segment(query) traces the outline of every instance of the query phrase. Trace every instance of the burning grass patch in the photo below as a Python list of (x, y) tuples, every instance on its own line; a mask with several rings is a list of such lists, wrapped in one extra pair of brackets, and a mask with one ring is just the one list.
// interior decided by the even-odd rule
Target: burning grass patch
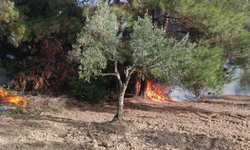
[(19, 96), (10, 96), (8, 92), (9, 91), (4, 91), (3, 88), (0, 88), (1, 105), (2, 104), (14, 105), (19, 107), (26, 108), (27, 102), (25, 99)]
[(23, 98), (19, 96), (10, 96), (8, 91), (3, 90), (2, 86), (0, 89), (0, 115), (5, 115), (5, 114), (9, 115), (12, 114), (19, 113), (23, 112), (23, 109), (26, 108), (27, 104), (27, 101)]

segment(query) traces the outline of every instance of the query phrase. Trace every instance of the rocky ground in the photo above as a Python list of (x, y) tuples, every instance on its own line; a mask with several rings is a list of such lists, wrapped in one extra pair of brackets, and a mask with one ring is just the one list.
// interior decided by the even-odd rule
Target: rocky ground
[(124, 122), (110, 122), (115, 114), (116, 110), (116, 106), (112, 103), (101, 106), (93, 106), (83, 103), (79, 103), (72, 100), (69, 103), (67, 98), (53, 98), (33, 96), (25, 97), (28, 102), (28, 106), (23, 115), (19, 111), (16, 111), (8, 116), (0, 115), (0, 150), (12, 150), (16, 149), (39, 150), (75, 150), (79, 149), (88, 150), (100, 150), (104, 149), (115, 150), (151, 150), (210, 150), (246, 150), (250, 149), (250, 97), (241, 97), (233, 96), (213, 99), (209, 99), (205, 102), (171, 102), (159, 103), (148, 100), (141, 100), (138, 98), (133, 98), (125, 99)]

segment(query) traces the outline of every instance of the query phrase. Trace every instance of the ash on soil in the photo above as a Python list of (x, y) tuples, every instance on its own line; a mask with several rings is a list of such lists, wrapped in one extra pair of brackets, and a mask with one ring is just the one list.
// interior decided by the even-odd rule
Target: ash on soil
[(8, 112), (16, 109), (16, 106), (4, 104), (0, 104), (0, 115), (4, 115), (8, 114)]

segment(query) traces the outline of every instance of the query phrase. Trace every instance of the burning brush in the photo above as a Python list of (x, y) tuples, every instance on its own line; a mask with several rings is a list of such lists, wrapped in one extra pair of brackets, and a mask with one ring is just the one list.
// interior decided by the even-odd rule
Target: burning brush
[(3, 88), (0, 88), (0, 96), (1, 102), (0, 100), (0, 105), (4, 104), (13, 105), (24, 108), (26, 108), (27, 102), (27, 101), (22, 98), (18, 96), (9, 96), (8, 92), (7, 91), (3, 91)]
[(150, 78), (147, 82), (147, 97), (154, 101), (158, 102), (162, 102), (179, 101), (191, 101), (202, 102), (206, 102), (206, 100), (205, 99), (196, 97), (191, 90), (186, 89), (185, 87), (177, 86), (171, 86), (171, 87), (163, 83), (158, 82), (152, 78)]
[(173, 100), (166, 97), (168, 96), (166, 96), (169, 92), (170, 91), (170, 87), (166, 86), (165, 84), (161, 84), (161, 85), (153, 81), (155, 80), (151, 79), (147, 82), (147, 95), (151, 100), (159, 102), (166, 101), (171, 101)]

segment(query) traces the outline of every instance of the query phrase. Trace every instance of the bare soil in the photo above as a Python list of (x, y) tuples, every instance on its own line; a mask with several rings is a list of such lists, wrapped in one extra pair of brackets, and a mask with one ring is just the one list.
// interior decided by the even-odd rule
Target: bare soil
[(65, 108), (64, 104), (70, 99), (64, 98), (53, 98), (33, 96), (27, 96), (25, 97), (29, 104), (24, 114), (17, 114), (10, 116), (0, 116), (0, 150), (12, 150), (16, 149), (39, 150), (93, 150), (100, 150), (104, 149), (115, 150), (186, 150), (250, 150), (250, 97), (243, 97), (233, 96), (213, 99), (209, 99), (205, 102), (169, 102), (159, 103), (148, 100), (142, 100), (139, 98), (131, 98), (125, 99), (124, 122), (110, 122), (113, 118), (116, 112), (116, 106), (111, 104), (107, 104), (103, 106), (98, 105), (94, 106), (70, 100), (73, 104)]

